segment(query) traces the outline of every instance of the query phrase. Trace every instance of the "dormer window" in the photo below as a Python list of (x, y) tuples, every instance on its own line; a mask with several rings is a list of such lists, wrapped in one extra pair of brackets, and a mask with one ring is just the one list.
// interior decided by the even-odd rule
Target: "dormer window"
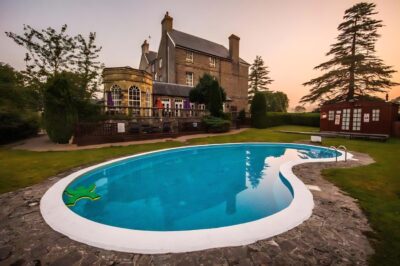
[(162, 68), (162, 58), (160, 58), (159, 61), (159, 68)]
[(194, 63), (193, 62), (193, 52), (187, 51), (186, 52), (186, 62)]
[(210, 67), (211, 67), (215, 68), (216, 66), (216, 58), (214, 57), (209, 57), (209, 61)]

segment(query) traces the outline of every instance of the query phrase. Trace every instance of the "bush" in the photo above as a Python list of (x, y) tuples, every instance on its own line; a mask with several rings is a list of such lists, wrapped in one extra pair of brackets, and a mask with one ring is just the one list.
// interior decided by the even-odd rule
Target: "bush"
[(202, 122), (207, 133), (208, 132), (213, 133), (217, 133), (228, 132), (230, 128), (231, 124), (232, 123), (228, 120), (222, 119), (223, 118), (214, 117), (210, 116), (212, 117), (207, 117), (203, 118)]
[(266, 116), (266, 127), (269, 127), (283, 125), (295, 125), (306, 126), (319, 127), (320, 125), (320, 115), (317, 113), (277, 113), (269, 112)]
[(31, 136), (36, 135), (39, 129), (39, 119), (37, 114), (33, 113), (22, 114), (17, 112), (12, 112), (0, 111), (0, 144), (4, 144)]
[(246, 113), (244, 109), (243, 109), (239, 111), (237, 118), (239, 121), (243, 123), (245, 121), (246, 117)]
[(60, 75), (48, 81), (44, 95), (44, 104), (45, 110), (43, 115), (45, 128), (48, 135), (51, 140), (56, 143), (68, 143), (74, 131), (74, 127), (77, 120), (76, 109), (71, 93), (73, 84), (66, 76)]
[(82, 100), (80, 101), (75, 103), (76, 108), (79, 122), (97, 122), (102, 119), (101, 118), (102, 114), (101, 110), (101, 106), (99, 104), (93, 103), (88, 100)]
[(254, 97), (253, 97), (250, 109), (251, 115), (251, 123), (253, 127), (258, 128), (263, 128), (267, 127), (266, 112), (266, 99), (264, 94), (257, 92), (259, 93), (255, 93)]
[(222, 119), (231, 121), (232, 119), (232, 113), (228, 112), (224, 112), (226, 113), (221, 113), (220, 118), (222, 118)]

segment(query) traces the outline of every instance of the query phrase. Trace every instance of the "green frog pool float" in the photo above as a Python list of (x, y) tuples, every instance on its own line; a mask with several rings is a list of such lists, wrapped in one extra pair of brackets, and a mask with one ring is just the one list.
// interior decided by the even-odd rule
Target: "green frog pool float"
[(66, 200), (66, 202), (65, 200), (66, 205), (70, 207), (75, 206), (76, 202), (82, 199), (88, 199), (93, 201), (96, 200), (100, 199), (100, 195), (94, 192), (96, 186), (97, 185), (93, 184), (88, 187), (80, 186), (74, 189), (70, 188), (68, 188), (63, 192), (68, 196)]

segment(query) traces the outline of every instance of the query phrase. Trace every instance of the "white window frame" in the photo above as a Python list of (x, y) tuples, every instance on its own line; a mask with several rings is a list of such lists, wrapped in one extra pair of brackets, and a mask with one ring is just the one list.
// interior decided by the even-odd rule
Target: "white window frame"
[(193, 87), (193, 82), (194, 76), (193, 72), (186, 72), (185, 78), (186, 82), (186, 85), (189, 86)]
[(333, 121), (334, 119), (334, 113), (336, 113), (332, 110), (331, 109), (328, 113), (328, 119), (329, 121)]
[(145, 101), (146, 103), (146, 107), (151, 107), (151, 94), (149, 89), (147, 89), (146, 92), (146, 97)]
[(352, 130), (355, 131), (359, 131), (361, 130), (361, 126), (362, 112), (361, 108), (355, 108), (354, 110), (353, 108), (353, 113)]
[(193, 63), (194, 61), (194, 56), (193, 52), (189, 51), (186, 51), (186, 62), (188, 62)]
[(159, 68), (162, 68), (162, 62), (163, 64), (162, 59), (163, 58), (160, 58), (159, 61)]
[(122, 88), (117, 85), (113, 85), (110, 90), (111, 92), (111, 97), (113, 102), (113, 106), (116, 107), (117, 107), (121, 106), (122, 100), (121, 96)]
[(343, 109), (343, 112), (341, 124), (341, 129), (344, 130), (348, 130), (350, 129), (350, 125), (351, 109), (349, 108), (345, 109)]
[(372, 112), (371, 121), (375, 122), (380, 121), (380, 109), (373, 109)]
[[(140, 89), (136, 86), (131, 86), (128, 90), (128, 106), (136, 108), (140, 108), (141, 106), (141, 93)], [(139, 109), (135, 109), (132, 111), (136, 114), (137, 114), (141, 111)]]
[(216, 58), (214, 57), (209, 57), (209, 63), (210, 67), (211, 67), (215, 68), (216, 66)]
[(156, 71), (154, 79), (155, 80), (157, 81), (158, 76)]

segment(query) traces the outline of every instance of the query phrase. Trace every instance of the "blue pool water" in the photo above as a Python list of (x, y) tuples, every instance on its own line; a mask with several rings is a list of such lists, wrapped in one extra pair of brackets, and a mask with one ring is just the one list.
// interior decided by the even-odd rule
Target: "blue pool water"
[[(80, 199), (70, 210), (92, 221), (118, 227), (141, 230), (166, 231), (191, 230), (228, 226), (252, 221), (269, 216), (287, 207), (293, 199), (293, 192), (289, 182), (279, 173), (279, 166), (287, 161), (300, 158), (328, 158), (334, 156), (334, 152), (327, 149), (293, 144), (228, 144), (224, 145), (190, 147), (153, 153), (123, 160), (93, 170), (75, 179), (67, 188), (74, 189), (81, 186), (86, 187), (96, 184), (95, 192), (101, 197), (97, 200)], [(64, 201), (68, 195), (64, 195)]]

